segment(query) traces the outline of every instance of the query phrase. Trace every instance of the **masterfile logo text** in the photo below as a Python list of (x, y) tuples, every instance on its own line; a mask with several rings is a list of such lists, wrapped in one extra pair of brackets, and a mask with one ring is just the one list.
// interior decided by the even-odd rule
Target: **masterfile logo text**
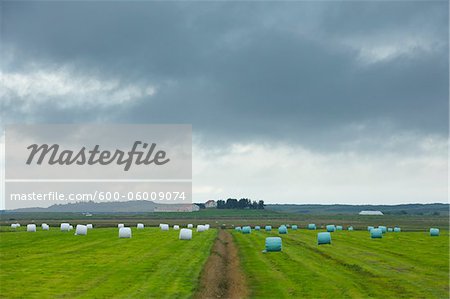
[(30, 197), (34, 202), (33, 207), (38, 201), (42, 207), (49, 205), (49, 199), (54, 200), (55, 196), (46, 196), (50, 194), (58, 194), (58, 198), (77, 200), (87, 194), (86, 198), (92, 201), (115, 200), (158, 200), (173, 203), (185, 203), (191, 201), (192, 173), (192, 130), (190, 125), (104, 125), (80, 124), (78, 125), (12, 125), (7, 127), (5, 145), (6, 159), (5, 176), (6, 204), (10, 208), (26, 207)]
[[(45, 159), (49, 165), (69, 165), (73, 164), (80, 165), (96, 165), (94, 164), (107, 165), (115, 162), (119, 165), (124, 165), (124, 171), (128, 171), (133, 163), (137, 165), (148, 165), (153, 164), (159, 166), (167, 163), (171, 160), (166, 157), (166, 152), (163, 150), (155, 150), (158, 144), (154, 143), (150, 144), (140, 141), (135, 141), (131, 150), (127, 152), (117, 149), (113, 152), (107, 150), (101, 151), (99, 144), (95, 145), (93, 149), (89, 150), (83, 147), (78, 151), (68, 150), (60, 150), (60, 146), (57, 144), (50, 145), (46, 144), (39, 145), (34, 143), (26, 148), (30, 150), (30, 154), (26, 162), (29, 165), (33, 163), (36, 156), (35, 164), (42, 165)], [(137, 149), (142, 146), (142, 151)]]

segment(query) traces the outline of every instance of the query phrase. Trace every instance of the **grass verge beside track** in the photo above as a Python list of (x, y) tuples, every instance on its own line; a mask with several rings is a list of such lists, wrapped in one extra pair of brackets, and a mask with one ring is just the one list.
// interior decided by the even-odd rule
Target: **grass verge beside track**
[[(332, 234), (332, 245), (316, 245), (317, 231), (300, 230), (296, 231), (290, 230), (287, 235), (279, 235), (274, 231), (269, 233), (262, 231), (253, 231), (249, 236), (233, 231), (234, 239), (240, 250), (241, 264), (247, 277), (247, 283), (252, 298), (370, 298), (449, 298), (449, 231), (442, 232), (440, 237), (430, 237), (427, 233), (417, 232), (388, 233), (381, 239), (371, 240), (367, 231), (339, 231)], [(265, 236), (281, 236), (283, 241), (283, 252), (263, 253)]]
[(22, 226), (18, 232), (0, 232), (0, 298), (173, 298), (190, 298), (196, 290), (200, 274), (217, 233), (215, 229), (200, 233), (194, 231), (192, 241), (178, 241), (178, 231), (163, 232), (155, 228), (146, 228), (142, 230), (133, 229), (133, 239), (118, 239), (118, 228), (96, 228), (89, 230), (87, 236), (74, 236), (74, 231), (65, 233), (54, 227), (49, 231), (42, 231), (38, 228), (37, 233), (27, 233)]

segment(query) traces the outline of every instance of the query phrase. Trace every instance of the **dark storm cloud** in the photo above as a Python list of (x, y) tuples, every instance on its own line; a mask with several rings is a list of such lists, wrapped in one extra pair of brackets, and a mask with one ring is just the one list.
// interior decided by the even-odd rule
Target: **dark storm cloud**
[(159, 87), (155, 96), (143, 96), (123, 106), (89, 109), (81, 107), (66, 109), (56, 107), (50, 102), (41, 104), (30, 114), (15, 111), (14, 101), (6, 106), (14, 117), (46, 122), (103, 120), (136, 123), (193, 123), (194, 132), (207, 135), (210, 140), (286, 140), (324, 147), (331, 141), (355, 138), (356, 134), (375, 133), (371, 131), (354, 132), (345, 128), (355, 124), (390, 123), (389, 130), (405, 130), (446, 135), (448, 119), (448, 4), (444, 2), (378, 2), (366, 3), (346, 2), (336, 3), (286, 2), (280, 3), (132, 2), (65, 3), (49, 2), (5, 2), (2, 8), (2, 42), (15, 53), (13, 61), (4, 66), (5, 71), (26, 73), (31, 63), (52, 66), (71, 64), (81, 73), (94, 73), (104, 78), (119, 78), (128, 84), (146, 85), (149, 81)]

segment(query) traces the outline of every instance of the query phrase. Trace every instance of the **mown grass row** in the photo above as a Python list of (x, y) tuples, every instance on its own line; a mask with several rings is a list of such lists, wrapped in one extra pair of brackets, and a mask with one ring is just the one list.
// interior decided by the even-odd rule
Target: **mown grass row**
[[(290, 230), (287, 235), (280, 235), (276, 232), (253, 231), (248, 235), (233, 231), (234, 238), (239, 248), (242, 265), (247, 276), (252, 298), (285, 298), (289, 297), (304, 298), (449, 298), (449, 237), (447, 231), (441, 233), (441, 237), (429, 237), (427, 233), (417, 232), (388, 233), (381, 239), (371, 240), (367, 231), (339, 231), (332, 234), (332, 245), (316, 245), (317, 231), (300, 230), (296, 231)], [(263, 253), (265, 236), (281, 236), (283, 241), (283, 252)]]
[(155, 228), (140, 230), (133, 229), (133, 239), (118, 239), (118, 229), (114, 228), (89, 230), (88, 236), (74, 236), (73, 231), (64, 233), (55, 228), (48, 231), (40, 231), (33, 233), (26, 233), (23, 228), (16, 232), (0, 232), (0, 298), (188, 298), (192, 296), (197, 286), (199, 276), (217, 233), (216, 229), (200, 233), (194, 232), (193, 241), (178, 241), (178, 231), (163, 232)]

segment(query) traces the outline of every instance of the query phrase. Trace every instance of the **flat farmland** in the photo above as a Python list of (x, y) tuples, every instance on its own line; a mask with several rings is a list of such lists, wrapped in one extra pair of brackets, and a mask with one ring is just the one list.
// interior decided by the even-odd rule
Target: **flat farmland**
[(64, 232), (54, 227), (47, 231), (42, 231), (39, 227), (36, 233), (27, 233), (24, 226), (14, 232), (8, 227), (2, 227), (0, 234), (0, 298), (190, 298), (195, 293), (203, 266), (207, 259), (218, 231), (212, 229), (201, 233), (193, 232), (193, 239), (189, 241), (178, 240), (179, 231), (172, 230), (163, 232), (158, 228), (132, 229), (132, 239), (118, 239), (118, 228), (96, 228), (89, 230), (87, 236), (74, 236), (74, 231)]
[(202, 224), (209, 223), (215, 227), (223, 226), (230, 228), (234, 225), (247, 225), (254, 226), (263, 223), (267, 225), (277, 226), (288, 223), (297, 225), (301, 228), (306, 228), (308, 223), (315, 223), (319, 228), (330, 223), (347, 226), (351, 225), (356, 229), (364, 229), (369, 225), (379, 224), (393, 227), (400, 226), (403, 231), (416, 231), (431, 227), (448, 228), (449, 222), (448, 215), (435, 216), (431, 215), (400, 215), (366, 216), (343, 214), (330, 214), (318, 215), (287, 213), (268, 210), (228, 210), (204, 209), (198, 212), (154, 213), (142, 213), (128, 214), (124, 213), (108, 214), (97, 214), (92, 217), (87, 217), (79, 213), (54, 213), (50, 212), (32, 213), (20, 213), (0, 214), (0, 225), (8, 226), (13, 222), (28, 223), (47, 223), (51, 226), (59, 226), (61, 222), (67, 221), (74, 225), (79, 224), (92, 223), (97, 227), (116, 227), (118, 223), (123, 223), (127, 226), (135, 227), (137, 223), (143, 223), (147, 226), (157, 226), (162, 222), (172, 225), (182, 223)]
[[(332, 245), (317, 245), (317, 231), (302, 230), (289, 230), (288, 235), (279, 235), (276, 229), (270, 232), (252, 230), (251, 235), (233, 231), (233, 238), (239, 249), (242, 268), (246, 276), (250, 297), (255, 298), (449, 298), (449, 235), (447, 230), (438, 237), (430, 237), (427, 232), (406, 232), (385, 234), (382, 239), (370, 239), (368, 231), (339, 231), (332, 233)], [(283, 245), (282, 252), (263, 253), (265, 238), (271, 236), (278, 236), (282, 238)]]
[[(26, 224), (15, 230), (6, 226), (0, 227), (0, 298), (236, 298), (449, 298), (449, 231), (441, 228), (440, 237), (430, 237), (427, 229), (385, 234), (382, 239), (371, 239), (367, 230), (339, 231), (332, 233), (332, 245), (317, 245), (317, 233), (324, 230), (289, 229), (287, 235), (279, 235), (275, 224), (272, 232), (252, 230), (251, 234), (243, 234), (231, 229), (215, 229), (222, 226), (219, 221), (208, 231), (197, 233), (194, 228), (192, 241), (178, 241), (179, 230), (162, 231), (156, 227), (137, 230), (130, 220), (126, 225), (132, 228), (132, 239), (118, 239), (118, 227), (95, 227), (85, 236), (75, 236), (74, 231), (62, 233), (55, 223), (48, 231), (43, 231), (38, 223), (37, 233), (26, 232)], [(263, 253), (265, 237), (278, 236), (283, 240), (282, 252)], [(247, 223), (247, 219), (240, 219), (238, 223)]]

